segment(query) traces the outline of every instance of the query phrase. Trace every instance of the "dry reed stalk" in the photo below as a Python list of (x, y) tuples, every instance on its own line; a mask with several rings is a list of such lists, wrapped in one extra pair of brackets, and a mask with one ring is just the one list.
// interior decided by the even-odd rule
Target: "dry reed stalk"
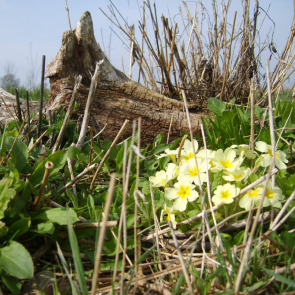
[[(155, 233), (156, 244), (157, 252), (157, 259), (160, 260), (160, 243), (158, 234), (160, 227), (159, 221), (157, 217), (155, 206), (154, 196), (153, 191), (153, 187), (151, 181), (150, 183), (150, 188), (152, 204), (153, 215), (154, 219)], [(162, 269), (161, 264), (160, 266), (159, 265), (161, 271)]]
[(60, 189), (58, 191), (59, 194), (63, 193), (65, 190), (72, 186), (79, 180), (93, 170), (97, 167), (97, 164), (95, 163), (85, 168), (82, 172), (69, 182)]
[(116, 220), (114, 221), (107, 221), (106, 223), (102, 222), (98, 222), (84, 223), (78, 223), (74, 225), (74, 228), (81, 229), (97, 228), (100, 227), (104, 226), (109, 227), (113, 227), (117, 226), (118, 222)]
[(126, 119), (122, 126), (117, 135), (113, 141), (110, 147), (104, 156), (99, 165), (95, 173), (91, 182), (90, 188), (89, 190), (89, 194), (91, 194), (94, 188), (95, 182), (98, 175), (102, 167), (109, 155), (112, 150), (117, 143), (126, 127), (129, 121), (127, 120)]
[[(273, 110), (273, 106), (271, 92), (271, 85), (269, 67), (269, 62), (267, 59), (266, 68), (267, 77), (268, 91), (268, 110), (269, 116), (270, 134), (272, 150), (272, 155), (273, 161), (275, 160), (276, 146), (275, 134), (274, 127)], [(272, 186), (275, 187), (275, 175), (272, 175)]]
[(53, 148), (52, 150), (52, 154), (56, 152), (60, 145), (62, 140), (67, 126), (71, 115), (74, 109), (74, 106), (76, 99), (80, 86), (82, 78), (82, 77), (80, 74), (76, 79), (74, 88), (70, 102), (68, 106), (67, 111), (64, 118), (63, 123), (57, 138)]
[(95, 263), (94, 270), (92, 278), (92, 283), (91, 294), (94, 295), (96, 290), (97, 284), (97, 280), (99, 276), (100, 269), (100, 265), (102, 252), (106, 229), (107, 225), (108, 217), (112, 200), (115, 185), (116, 175), (112, 173), (110, 180), (110, 182), (108, 192), (104, 209), (102, 224), (99, 234), (98, 240), (97, 243), (97, 248), (95, 258)]
[[(132, 159), (133, 153), (133, 149), (130, 149), (127, 163), (127, 141), (125, 141), (125, 145), (124, 156), (125, 161), (123, 161), (123, 180), (122, 184), (123, 190), (123, 196), (122, 205), (121, 218), (120, 223), (122, 219), (123, 221), (123, 248), (126, 253), (127, 251), (127, 223), (126, 208), (127, 208), (126, 204), (128, 191), (129, 181), (131, 169)], [(120, 279), (121, 288), (120, 293), (123, 295), (125, 274), (124, 276), (125, 270), (125, 255), (122, 260), (121, 275), (121, 281)], [(131, 146), (135, 145), (134, 144), (136, 127), (136, 121), (134, 120), (133, 122), (132, 129)]]
[(240, 291), (241, 286), (245, 273), (245, 271), (248, 267), (248, 261), (250, 254), (250, 249), (254, 239), (255, 232), (257, 227), (260, 214), (263, 207), (263, 202), (266, 194), (267, 188), (268, 183), (272, 175), (271, 171), (273, 170), (274, 163), (274, 159), (273, 157), (273, 161), (270, 166), (267, 173), (264, 187), (261, 199), (254, 219), (251, 229), (250, 235), (247, 240), (245, 249), (242, 258), (240, 266), (238, 271), (237, 278), (235, 284), (235, 295), (238, 295)]
[[(282, 217), (285, 212), (288, 208), (291, 202), (295, 197), (295, 190), (290, 196), (282, 208), (279, 213), (271, 224), (270, 227), (270, 231), (274, 231), (283, 223), (280, 221), (285, 220), (285, 216), (282, 220)], [(286, 215), (286, 216), (290, 216), (288, 215), (291, 214), (291, 210), (293, 212), (295, 208), (294, 206)]]
[[(207, 192), (209, 204), (215, 228), (219, 246), (222, 251), (223, 249), (223, 245), (221, 237), (219, 232), (217, 223), (214, 211), (213, 212), (213, 207), (211, 195), (210, 181), (209, 176), (209, 169), (208, 164), (209, 162), (207, 152), (207, 146), (205, 133), (204, 128), (202, 123), (201, 125), (201, 129), (204, 146), (205, 154), (206, 167), (207, 185)], [(211, 230), (212, 232), (212, 227)], [(198, 174), (199, 176), (199, 173)]]
[[(233, 28), (232, 29), (231, 37), (230, 38), (229, 52), (228, 52), (228, 55), (226, 55), (226, 50), (224, 50), (225, 54), (224, 54), (224, 59), (226, 62), (225, 61), (224, 72), (223, 72), (223, 83), (222, 83), (221, 93), (220, 93), (220, 100), (223, 100), (223, 95), (224, 95), (225, 87), (228, 77), (231, 56), (233, 37), (234, 37), (235, 23), (236, 23), (236, 15), (237, 15), (237, 12), (234, 13)], [(226, 37), (224, 37), (225, 40), (224, 41), (226, 43)], [(226, 32), (226, 29), (225, 29), (225, 32)], [(226, 36), (226, 33), (225, 33), (225, 36)]]
[(40, 98), (39, 114), (38, 127), (38, 136), (40, 139), (42, 126), (42, 121), (43, 103), (44, 90), (45, 72), (45, 55), (43, 55), (42, 58), (42, 64), (41, 77), (41, 81)]
[(84, 112), (83, 120), (82, 122), (81, 129), (78, 140), (76, 146), (79, 150), (81, 150), (85, 140), (87, 130), (90, 117), (91, 107), (93, 103), (95, 94), (96, 86), (97, 88), (98, 79), (100, 71), (100, 66), (104, 61), (102, 60), (96, 63), (96, 67), (93, 75), (91, 79), (91, 83), (87, 100)]
[[(141, 255), (141, 249), (139, 245), (138, 247), (138, 233), (139, 231), (137, 227), (138, 223), (138, 217), (137, 219), (138, 213), (138, 208), (137, 203), (135, 200), (134, 213), (135, 218), (134, 225), (134, 267), (135, 277), (136, 281), (137, 282), (138, 274), (139, 272), (140, 276), (143, 274), (142, 268), (138, 268), (138, 260)], [(139, 156), (140, 151), (141, 141), (141, 117), (139, 117), (138, 120), (138, 129), (137, 146), (138, 152), (136, 156), (136, 179), (135, 192), (137, 192), (139, 188), (140, 167), (140, 154)], [(135, 283), (135, 289), (137, 285), (137, 284), (138, 283)], [(136, 198), (135, 196), (132, 197)]]
[(46, 185), (51, 171), (54, 166), (55, 165), (51, 162), (49, 161), (45, 163), (45, 169), (42, 181), (40, 187), (39, 192), (33, 204), (33, 208), (36, 208), (40, 203), (44, 195)]
[(179, 261), (184, 275), (185, 280), (190, 292), (190, 294), (194, 294), (192, 285), (191, 284), (190, 277), (189, 279), (188, 271), (185, 264), (182, 254), (181, 249), (180, 251), (176, 236), (175, 235), (173, 227), (171, 222), (170, 220), (168, 221), (172, 237), (173, 237), (174, 244), (177, 250), (178, 256)]
[(18, 118), (21, 123), (22, 123), (22, 115), (20, 103), (18, 90), (19, 89), (15, 88), (15, 95), (16, 99), (17, 107)]
[(65, 7), (67, 14), (69, 26), (70, 30), (72, 31), (71, 23), (70, 18), (69, 10), (67, 2), (67, 0), (65, 0)]
[[(211, 233), (208, 217), (206, 212), (207, 212), (205, 204), (205, 201), (202, 187), (201, 185), (199, 186), (200, 190), (200, 197), (201, 197), (203, 220), (205, 225), (208, 232), (208, 236), (211, 244), (211, 248), (213, 252), (214, 254), (216, 250), (216, 246), (212, 236)], [(194, 139), (191, 121), (189, 113), (188, 105), (185, 92), (182, 89), (182, 97), (184, 102), (185, 110), (187, 118), (189, 129), (192, 145), (192, 151), (194, 155), (195, 162), (197, 171), (199, 171), (197, 158), (196, 156), (196, 152), (193, 139)], [(201, 183), (200, 175), (198, 172), (198, 182)], [(205, 231), (203, 231), (203, 234), (205, 234)]]
[(28, 128), (28, 133), (30, 138), (30, 122), (31, 124), (30, 119), (30, 108), (29, 97), (29, 93), (30, 92), (26, 91), (26, 98), (27, 112)]

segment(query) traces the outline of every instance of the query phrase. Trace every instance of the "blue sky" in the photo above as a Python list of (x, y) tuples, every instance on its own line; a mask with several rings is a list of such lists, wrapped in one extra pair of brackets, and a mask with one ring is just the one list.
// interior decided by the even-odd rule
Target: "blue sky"
[[(4, 75), (8, 67), (21, 80), (21, 84), (25, 84), (29, 79), (30, 75), (34, 74), (37, 82), (39, 81), (42, 55), (46, 55), (46, 63), (50, 62), (60, 48), (62, 36), (63, 32), (69, 29), (69, 27), (64, 0), (0, 0), (0, 38), (1, 42), (0, 51), (0, 78)], [(117, 68), (121, 69), (121, 56), (128, 61), (128, 54), (122, 43), (110, 30), (111, 24), (99, 9), (100, 8), (108, 12), (107, 6), (110, 4), (108, 0), (68, 0), (70, 16), (73, 29), (84, 11), (88, 10), (92, 15), (94, 25), (94, 29), (97, 41), (102, 45), (102, 36), (103, 34), (104, 44), (108, 46), (111, 35), (110, 60)], [(293, 6), (293, 0), (260, 0), (260, 6), (267, 10), (270, 3), (269, 14), (270, 18), (275, 22), (276, 26), (274, 37), (275, 44), (279, 52), (283, 49), (289, 33), (293, 18), (294, 11)], [(113, 0), (113, 2), (130, 24), (135, 23), (136, 31), (139, 18), (140, 20), (138, 7), (142, 4), (142, 0)], [(179, 14), (179, 7), (183, 5), (181, 0), (157, 0), (156, 3), (159, 17), (164, 12), (165, 16), (173, 16)], [(241, 20), (241, 0), (232, 0), (231, 12), (237, 10), (238, 14), (238, 20)], [(273, 23), (267, 18), (263, 27), (262, 35), (269, 30), (273, 30)], [(210, 9), (211, 5), (211, 0), (203, 0), (203, 4)], [(194, 1), (187, 1), (191, 6)], [(217, 0), (217, 5), (220, 6), (220, 1)], [(251, 4), (256, 2), (251, 0)]]

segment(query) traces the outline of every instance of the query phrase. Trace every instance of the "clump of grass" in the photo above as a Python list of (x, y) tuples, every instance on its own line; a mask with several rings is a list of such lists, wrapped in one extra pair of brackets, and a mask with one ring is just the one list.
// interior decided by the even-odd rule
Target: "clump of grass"
[[(41, 91), (40, 87), (37, 87), (28, 91), (29, 96), (29, 100), (34, 101), (39, 101), (40, 99), (40, 91)], [(25, 99), (26, 99), (26, 95), (27, 89), (23, 86), (20, 87), (16, 89), (18, 89), (19, 97)], [(45, 88), (44, 91), (44, 100), (49, 100), (50, 90), (49, 88)], [(15, 94), (15, 88), (10, 88), (6, 89), (6, 91), (12, 94)]]

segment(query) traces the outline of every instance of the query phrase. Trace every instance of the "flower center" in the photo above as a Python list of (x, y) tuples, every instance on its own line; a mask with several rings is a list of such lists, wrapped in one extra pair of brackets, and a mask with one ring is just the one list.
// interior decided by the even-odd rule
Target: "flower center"
[(241, 172), (240, 174), (236, 175), (235, 174), (233, 175), (236, 180), (241, 178), (242, 176)]
[(188, 155), (184, 156), (184, 159), (187, 161), (191, 158), (195, 157), (194, 156), (192, 152), (191, 151)]
[(250, 198), (254, 197), (258, 197), (259, 195), (260, 189), (255, 189), (257, 190), (250, 190), (248, 193), (248, 197)]
[[(272, 148), (269, 148), (268, 150), (268, 154), (272, 157), (273, 156), (272, 152)], [(275, 158), (277, 158), (278, 154), (276, 152), (275, 154)]]
[(183, 186), (181, 185), (178, 192), (176, 193), (183, 199), (184, 199), (192, 194), (190, 192), (190, 187), (188, 186)]
[(224, 161), (221, 161), (222, 166), (225, 168), (230, 168), (234, 165), (228, 160)]
[(194, 177), (198, 175), (198, 172), (196, 166), (193, 166), (195, 167), (191, 170), (189, 170), (189, 173), (191, 177)]
[(230, 196), (231, 195), (227, 189), (226, 191), (222, 191), (221, 194), (221, 198), (226, 199), (228, 199)]
[(270, 199), (272, 199), (274, 194), (274, 193), (267, 188), (266, 193), (266, 195), (265, 196)]

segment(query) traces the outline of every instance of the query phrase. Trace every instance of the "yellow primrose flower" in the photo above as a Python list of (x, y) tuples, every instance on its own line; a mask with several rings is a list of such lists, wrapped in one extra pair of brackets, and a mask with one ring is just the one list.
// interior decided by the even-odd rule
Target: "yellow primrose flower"
[(157, 156), (158, 159), (165, 157), (169, 157), (172, 161), (174, 163), (176, 163), (176, 157), (178, 154), (178, 150), (175, 150), (165, 149), (165, 153), (163, 153)]
[(263, 188), (259, 187), (255, 188), (257, 189), (252, 189), (246, 192), (244, 196), (240, 199), (239, 204), (240, 207), (243, 208), (248, 211), (253, 208), (258, 206), (261, 198), (262, 196)]
[(164, 187), (167, 183), (169, 180), (165, 171), (163, 170), (156, 172), (155, 176), (151, 176), (149, 177), (149, 181), (151, 182), (154, 187)]
[[(207, 159), (211, 169), (215, 167), (214, 161), (213, 160), (215, 157), (216, 151), (214, 151), (207, 149)], [(200, 158), (206, 160), (206, 151), (205, 149), (201, 149), (197, 154), (197, 158)]]
[[(205, 182), (207, 181), (206, 168), (206, 164), (205, 159), (198, 159), (198, 170), (196, 166), (195, 160), (194, 158), (190, 158), (187, 163), (184, 163), (180, 166), (178, 180), (181, 181), (183, 180), (200, 186), (201, 185)], [(200, 179), (201, 183), (199, 183), (199, 179), (198, 174), (200, 175)], [(210, 164), (208, 164), (208, 169), (210, 168)]]
[[(193, 148), (192, 143), (190, 140), (186, 139), (182, 148), (181, 153), (181, 161), (183, 161), (188, 162), (189, 159), (194, 158)], [(194, 139), (193, 141), (195, 150), (196, 152), (198, 149), (198, 144), (197, 140)]]
[(236, 170), (232, 172), (226, 171), (224, 171), (224, 175), (222, 176), (224, 180), (229, 181), (234, 181), (238, 182), (248, 178), (248, 177), (251, 173), (251, 169), (249, 168), (241, 167)]
[(173, 228), (176, 229), (176, 225), (177, 223), (175, 219), (175, 214), (172, 212), (174, 212), (173, 207), (167, 207), (166, 203), (164, 206), (164, 208), (161, 213), (160, 221), (162, 222), (163, 220), (163, 215), (166, 214), (167, 214), (166, 219), (167, 221), (171, 221)]
[[(257, 160), (256, 162), (256, 166), (260, 165), (263, 167), (267, 167), (271, 164), (272, 160), (272, 146), (262, 141), (258, 141), (257, 143), (256, 141), (255, 149), (263, 153)], [(288, 160), (286, 159), (286, 155), (283, 151), (278, 150), (276, 151), (275, 152), (275, 166), (279, 169), (286, 169), (287, 167), (285, 163), (288, 163)]]
[(232, 172), (239, 168), (243, 160), (243, 158), (242, 157), (236, 158), (236, 152), (235, 150), (231, 148), (227, 148), (224, 152), (222, 149), (217, 150), (212, 161), (214, 166), (210, 168), (213, 173), (223, 170), (227, 171)]
[(231, 184), (228, 183), (224, 185), (219, 185), (214, 192), (214, 196), (212, 198), (214, 205), (227, 204), (228, 204), (232, 203), (234, 199), (239, 193), (240, 189)]
[[(281, 202), (284, 198), (284, 197), (280, 188), (278, 187), (272, 187), (272, 185), (270, 181), (266, 189), (266, 193), (264, 198), (263, 207), (272, 206), (277, 208), (281, 208), (282, 206)], [(259, 187), (263, 190), (265, 184), (263, 182)]]
[(245, 144), (241, 144), (239, 145), (232, 145), (231, 148), (235, 149), (237, 153), (238, 156), (242, 157), (246, 156), (245, 157), (249, 159), (253, 159), (256, 158), (257, 154), (254, 150), (251, 150), (250, 146)]
[(174, 188), (165, 188), (165, 195), (168, 199), (172, 200), (175, 199), (174, 206), (173, 204), (173, 209), (181, 211), (185, 211), (187, 204), (188, 201), (191, 202), (197, 199), (199, 196), (198, 192), (193, 189), (197, 186), (191, 184), (187, 181), (180, 181), (174, 184)]
[(169, 163), (167, 166), (166, 170), (166, 174), (168, 179), (168, 181), (173, 179), (177, 177), (178, 177), (179, 173), (179, 168), (176, 164), (172, 163)]

